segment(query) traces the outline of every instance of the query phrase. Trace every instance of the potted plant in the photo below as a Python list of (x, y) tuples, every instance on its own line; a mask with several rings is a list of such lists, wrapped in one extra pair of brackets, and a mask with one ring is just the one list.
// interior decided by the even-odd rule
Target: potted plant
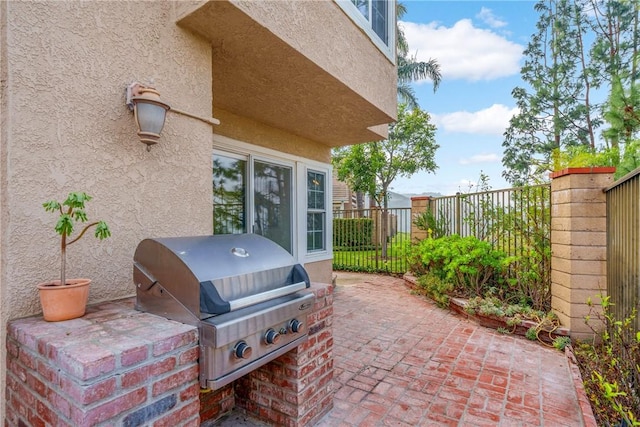
[(84, 204), (93, 198), (83, 192), (71, 192), (64, 202), (50, 201), (43, 204), (44, 210), (60, 214), (54, 230), (61, 236), (60, 248), (61, 254), (61, 262), (60, 279), (42, 283), (38, 285), (39, 292), (43, 311), (44, 319), (48, 321), (59, 321), (77, 318), (85, 314), (91, 280), (87, 279), (66, 279), (66, 251), (67, 247), (81, 239), (90, 228), (95, 227), (95, 237), (101, 240), (111, 235), (108, 225), (103, 221), (92, 222), (84, 226), (77, 236), (68, 241), (76, 225), (88, 222)]

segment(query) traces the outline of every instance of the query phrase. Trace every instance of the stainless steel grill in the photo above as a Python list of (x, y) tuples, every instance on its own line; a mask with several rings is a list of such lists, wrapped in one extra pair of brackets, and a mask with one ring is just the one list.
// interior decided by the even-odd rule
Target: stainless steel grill
[(254, 234), (145, 239), (139, 244), (134, 255), (134, 282), (137, 288), (136, 309), (199, 327), (200, 338), (200, 384), (202, 388), (218, 389), (297, 346), (307, 339), (306, 318), (314, 303), (314, 295), (305, 289), (310, 286), (309, 278), (303, 267), (284, 249), (270, 240)]

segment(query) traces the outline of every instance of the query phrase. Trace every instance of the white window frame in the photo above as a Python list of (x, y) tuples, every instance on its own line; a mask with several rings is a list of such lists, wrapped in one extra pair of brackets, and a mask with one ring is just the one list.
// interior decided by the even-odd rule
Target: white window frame
[[(331, 182), (332, 172), (331, 165), (314, 162), (306, 160), (305, 163), (301, 163), (298, 172), (297, 182), (304, 182), (303, 196), (300, 200), (304, 202), (299, 212), (298, 224), (301, 228), (301, 235), (299, 251), (305, 255), (305, 260), (310, 262), (331, 259), (333, 255), (332, 244), (333, 240), (332, 229), (332, 187)], [(307, 249), (307, 218), (308, 208), (307, 175), (309, 171), (325, 174), (325, 249), (309, 251)]]
[(291, 169), (291, 176), (293, 191), (291, 195), (290, 217), (294, 227), (291, 231), (291, 246), (292, 254), (296, 256), (297, 237), (296, 234), (296, 224), (297, 218), (296, 213), (299, 207), (297, 201), (300, 200), (297, 193), (296, 170), (296, 163), (292, 161), (285, 159), (266, 156), (259, 153), (248, 153), (250, 164), (249, 168), (251, 173), (250, 177), (251, 183), (248, 187), (251, 190), (247, 192), (250, 200), (251, 216), (251, 222), (248, 227), (250, 233), (255, 233), (255, 201), (254, 197), (255, 187), (255, 162), (258, 161), (264, 163), (272, 164)]
[[(389, 36), (388, 46), (372, 28), (372, 23), (364, 17), (357, 7), (353, 4), (351, 0), (334, 0), (337, 4), (358, 27), (362, 29), (381, 52), (394, 64), (396, 63), (396, 13), (396, 0), (388, 0), (388, 13), (387, 32)], [(369, 11), (372, 10), (371, 5), (369, 5)]]
[[(231, 156), (246, 159), (249, 165), (246, 201), (247, 210), (246, 214), (248, 219), (246, 232), (252, 233), (253, 211), (253, 169), (253, 164), (255, 160), (279, 164), (292, 168), (292, 175), (294, 187), (292, 205), (293, 212), (292, 247), (293, 256), (301, 264), (332, 259), (332, 187), (329, 181), (332, 175), (332, 165), (251, 144), (220, 135), (214, 134), (213, 139), (213, 155)], [(325, 173), (325, 207), (326, 211), (325, 220), (325, 249), (308, 252), (307, 247), (307, 170)]]
[[(253, 198), (248, 196), (253, 193), (253, 181), (250, 176), (246, 176), (247, 180), (245, 187), (245, 210), (244, 214), (245, 216), (244, 233), (249, 232), (248, 228), (251, 227), (251, 219), (246, 216), (249, 212), (253, 212)], [(246, 174), (253, 173), (253, 169), (252, 160), (248, 154), (244, 153), (239, 153), (231, 151), (219, 151), (214, 149), (212, 155), (218, 154), (228, 158), (245, 161), (247, 165)], [(212, 197), (212, 205), (214, 201)]]

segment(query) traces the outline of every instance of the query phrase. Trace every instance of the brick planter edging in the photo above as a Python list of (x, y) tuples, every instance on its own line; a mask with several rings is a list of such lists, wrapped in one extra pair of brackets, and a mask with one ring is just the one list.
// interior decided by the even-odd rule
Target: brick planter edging
[[(471, 314), (465, 311), (466, 301), (458, 298), (451, 298), (449, 304), (449, 309), (468, 319), (472, 320), (484, 327), (495, 329), (502, 328), (513, 329), (512, 333), (518, 335), (525, 336), (528, 329), (538, 326), (536, 322), (528, 320), (523, 320), (520, 325), (514, 327), (507, 325), (506, 321), (500, 318), (493, 316), (486, 316), (479, 314)], [(546, 335), (552, 335), (540, 337), (547, 343), (551, 343), (553, 338), (558, 337), (570, 337), (570, 330), (560, 327)], [(405, 274), (403, 277), (406, 286), (415, 291), (418, 286), (416, 277), (410, 274)]]
[[(449, 308), (453, 311), (469, 319), (474, 321), (484, 327), (495, 329), (501, 328), (510, 329), (512, 334), (522, 336), (526, 336), (527, 332), (530, 328), (535, 328), (539, 326), (537, 322), (529, 320), (522, 320), (521, 323), (515, 326), (509, 326), (505, 320), (499, 317), (487, 315), (483, 315), (479, 313), (474, 314), (468, 313), (465, 309), (467, 301), (459, 298), (451, 298), (449, 304)], [(541, 331), (546, 334), (539, 334), (539, 339), (548, 344), (552, 344), (554, 339), (558, 337), (570, 337), (570, 332), (567, 328), (559, 327), (552, 331)]]
[(580, 371), (571, 345), (565, 346), (565, 354), (574, 386), (578, 399), (578, 401), (582, 415), (584, 427), (597, 427), (597, 423), (589, 400), (586, 393)]
[(574, 174), (587, 174), (610, 173), (614, 173), (617, 169), (614, 167), (575, 167), (571, 168), (567, 168), (550, 173), (550, 178), (554, 179), (562, 176)]

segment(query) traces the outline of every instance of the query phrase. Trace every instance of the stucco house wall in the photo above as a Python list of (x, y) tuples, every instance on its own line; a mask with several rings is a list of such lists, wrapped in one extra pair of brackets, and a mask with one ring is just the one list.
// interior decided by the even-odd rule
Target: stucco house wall
[[(0, 319), (1, 343), (5, 342), (7, 320), (40, 313), (36, 284), (59, 276), (59, 240), (53, 229), (56, 217), (44, 211), (41, 203), (52, 199), (63, 200), (70, 191), (85, 191), (95, 198), (88, 205), (88, 218), (108, 221), (113, 237), (99, 242), (90, 235), (69, 247), (67, 255), (67, 277), (91, 277), (90, 304), (133, 295), (132, 258), (137, 244), (145, 237), (212, 234), (211, 168), (214, 133), (316, 162), (330, 163), (330, 147), (362, 141), (385, 132), (378, 125), (390, 122), (395, 114), (395, 66), (374, 48), (332, 1), (320, 2), (276, 2), (144, 1), (108, 2), (88, 1), (0, 2)], [(314, 120), (296, 129), (280, 116), (296, 111), (296, 106), (277, 110), (273, 120), (268, 103), (245, 115), (241, 103), (216, 103), (227, 96), (215, 84), (234, 85), (224, 68), (216, 81), (215, 65), (225, 61), (214, 41), (220, 41), (221, 34), (208, 35), (198, 30), (198, 25), (207, 25), (207, 16), (195, 13), (200, 9), (222, 6), (232, 9), (233, 16), (253, 20), (259, 35), (265, 29), (297, 54), (293, 60), (304, 62), (329, 89), (339, 88), (339, 101), (364, 109), (366, 116), (354, 131), (347, 123), (331, 124), (339, 115), (325, 109), (335, 101), (328, 97), (315, 105), (321, 115)], [(125, 87), (135, 81), (157, 87), (165, 101), (177, 108), (205, 117), (218, 117), (222, 124), (216, 128), (194, 119), (169, 112), (160, 142), (149, 150), (137, 138), (133, 115), (125, 105)], [(298, 40), (289, 32), (302, 27), (275, 29), (287, 22), (282, 13), (292, 13), (315, 22), (315, 32), (308, 28)], [(356, 57), (332, 59), (334, 51), (318, 51), (311, 60), (301, 52), (314, 52), (314, 45), (334, 43), (357, 52)], [(313, 280), (329, 282), (331, 278), (330, 258), (308, 266)], [(284, 90), (286, 101), (322, 93), (320, 88), (308, 95), (299, 88), (277, 88), (272, 94), (267, 84), (263, 92), (272, 95)], [(372, 61), (380, 70), (367, 85), (356, 76), (366, 68), (350, 61)], [(328, 19), (346, 29), (342, 36), (320, 26)], [(0, 383), (4, 384), (6, 356), (4, 343), (0, 352)], [(1, 416), (4, 420), (5, 389), (0, 387)], [(322, 139), (322, 128), (339, 130)], [(313, 99), (300, 99), (301, 103), (313, 105)], [(185, 21), (195, 16), (192, 26)]]
[[(182, 108), (207, 114), (211, 112), (211, 49), (206, 41), (171, 23), (173, 4), (166, 2), (147, 3), (143, 2), (35, 2), (3, 2), (2, 170), (0, 185), (2, 202), (0, 287), (2, 344), (5, 340), (7, 320), (40, 312), (35, 284), (59, 276), (59, 242), (53, 230), (56, 218), (42, 209), (42, 202), (52, 199), (63, 199), (69, 191), (85, 191), (95, 198), (88, 205), (88, 218), (108, 220), (113, 237), (98, 244), (93, 237), (85, 238), (70, 247), (67, 255), (67, 277), (92, 277), (90, 303), (132, 295), (131, 260), (137, 243), (147, 235), (211, 234), (211, 126), (181, 116), (169, 115), (161, 143), (148, 152), (138, 140), (132, 116), (124, 104), (124, 90), (131, 81), (155, 82), (166, 99)], [(0, 382), (4, 384), (6, 355), (3, 344)], [(5, 390), (2, 386), (2, 411), (4, 415)]]

